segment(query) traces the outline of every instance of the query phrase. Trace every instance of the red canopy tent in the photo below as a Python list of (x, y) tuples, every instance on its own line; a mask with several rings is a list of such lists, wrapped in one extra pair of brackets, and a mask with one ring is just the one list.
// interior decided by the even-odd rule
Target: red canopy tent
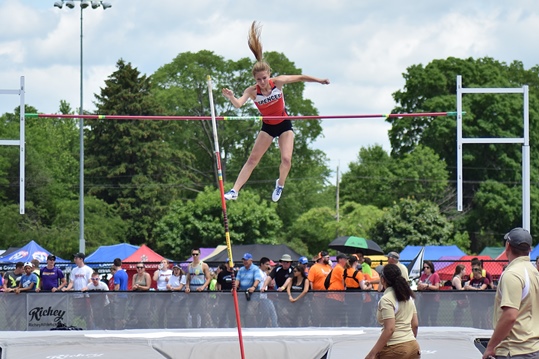
[[(128, 290), (131, 290), (132, 286), (132, 278), (136, 272), (136, 267), (137, 263), (143, 262), (145, 265), (146, 272), (148, 272), (152, 278), (154, 272), (156, 271), (161, 260), (166, 259), (144, 244), (138, 248), (133, 254), (123, 260), (122, 261), (122, 268), (127, 272), (129, 280), (128, 283)], [(152, 279), (152, 288), (156, 289), (156, 284)]]
[(441, 280), (444, 281), (451, 280), (455, 271), (456, 265), (463, 264), (466, 268), (466, 272), (469, 277), (471, 270), (471, 259), (475, 258), (484, 261), (483, 268), (493, 276), (493, 279), (498, 279), (502, 272), (505, 263), (493, 261), (492, 257), (485, 255), (465, 255), (450, 265), (435, 272), (439, 274)]

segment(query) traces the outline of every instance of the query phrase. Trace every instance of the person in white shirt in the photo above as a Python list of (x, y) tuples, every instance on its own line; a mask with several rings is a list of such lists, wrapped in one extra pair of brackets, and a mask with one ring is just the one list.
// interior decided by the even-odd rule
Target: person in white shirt
[[(76, 266), (70, 273), (68, 286), (61, 289), (63, 291), (87, 291), (93, 271), (91, 268), (84, 264), (85, 254), (80, 252), (73, 255)], [(85, 320), (87, 329), (95, 327), (92, 321), (91, 308), (88, 304), (87, 298), (82, 294), (78, 293), (73, 295), (73, 305), (75, 314)]]
[[(92, 329), (106, 329), (107, 327), (105, 324), (105, 318), (113, 319), (107, 311), (106, 312), (107, 307), (110, 303), (109, 299), (105, 293), (94, 293), (90, 295), (90, 304), (92, 309), (93, 321), (95, 327)], [(88, 291), (95, 292), (109, 291), (108, 285), (101, 281), (98, 271), (93, 271), (91, 278), (91, 282), (88, 286)]]
[(172, 291), (182, 291), (184, 288), (186, 284), (186, 276), (183, 272), (178, 264), (175, 264), (172, 269), (172, 273), (166, 286), (167, 290)]

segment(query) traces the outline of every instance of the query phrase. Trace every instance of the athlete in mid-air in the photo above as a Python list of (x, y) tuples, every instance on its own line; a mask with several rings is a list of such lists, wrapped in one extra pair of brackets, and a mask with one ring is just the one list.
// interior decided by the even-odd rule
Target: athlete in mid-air
[(248, 44), (257, 61), (254, 65), (252, 71), (256, 84), (247, 88), (241, 97), (236, 98), (233, 91), (227, 88), (222, 88), (222, 93), (231, 102), (234, 107), (239, 108), (245, 104), (249, 99), (253, 100), (262, 116), (282, 116), (282, 119), (263, 119), (263, 125), (256, 139), (248, 159), (241, 170), (232, 189), (225, 194), (226, 200), (237, 200), (239, 191), (249, 178), (252, 172), (270, 146), (274, 138), (278, 137), (281, 160), (279, 171), (279, 177), (276, 181), (272, 199), (275, 203), (280, 199), (291, 165), (291, 160), (294, 144), (294, 134), (291, 121), (286, 119), (287, 115), (282, 91), (283, 85), (298, 82), (317, 82), (321, 84), (329, 84), (329, 79), (322, 79), (306, 75), (280, 75), (271, 79), (271, 69), (269, 65), (263, 58), (262, 44), (260, 40), (260, 25), (253, 21), (249, 33)]

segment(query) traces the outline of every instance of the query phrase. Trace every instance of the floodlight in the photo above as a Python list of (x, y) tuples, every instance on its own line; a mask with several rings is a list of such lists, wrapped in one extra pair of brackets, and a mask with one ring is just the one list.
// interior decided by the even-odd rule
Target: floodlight
[(66, 5), (68, 8), (73, 9), (75, 5), (73, 0), (64, 0), (65, 5)]
[(99, 7), (100, 5), (99, 1), (91, 1), (91, 5), (93, 9), (95, 9)]
[(54, 3), (54, 7), (58, 7), (58, 8), (62, 9), (63, 5), (63, 1), (57, 1)]
[(104, 10), (108, 8), (111, 8), (112, 6), (112, 4), (108, 2), (101, 1), (101, 4)]
[(90, 5), (90, 1), (88, 0), (81, 0), (80, 5), (81, 8), (84, 9), (88, 7)]

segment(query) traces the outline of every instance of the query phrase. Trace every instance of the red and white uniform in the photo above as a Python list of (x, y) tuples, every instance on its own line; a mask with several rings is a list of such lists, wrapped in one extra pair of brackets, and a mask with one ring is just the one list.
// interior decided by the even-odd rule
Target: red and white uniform
[[(254, 102), (262, 116), (288, 116), (286, 112), (284, 100), (284, 95), (282, 91), (276, 87), (272, 80), (269, 80), (269, 84), (271, 88), (271, 92), (267, 96), (262, 94), (261, 88), (257, 85), (256, 87), (257, 93)], [(263, 122), (270, 125), (276, 125), (282, 122), (284, 118), (282, 119), (277, 119), (267, 120), (263, 119)]]

